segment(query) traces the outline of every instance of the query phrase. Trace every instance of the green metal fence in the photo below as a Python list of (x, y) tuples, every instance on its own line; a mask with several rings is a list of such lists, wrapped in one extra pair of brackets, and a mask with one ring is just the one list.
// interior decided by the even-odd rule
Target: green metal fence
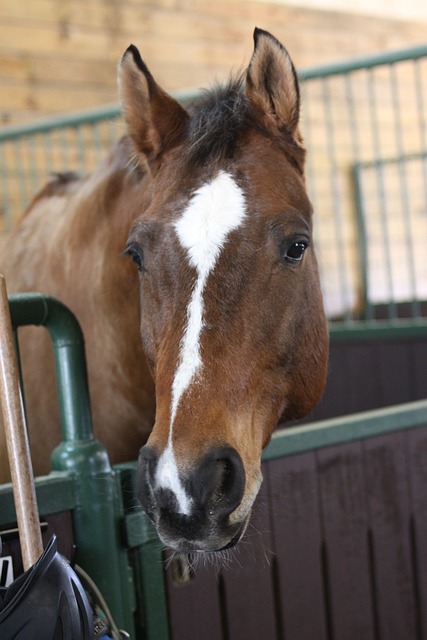
[[(424, 254), (427, 241), (427, 45), (408, 50), (300, 71), (303, 97), (303, 130), (308, 150), (308, 189), (316, 211), (316, 238), (324, 295), (329, 318), (347, 321), (385, 319), (392, 322), (401, 316), (416, 319), (426, 315), (427, 285), (427, 262)], [(0, 133), (1, 194), (0, 205), (4, 228), (10, 227), (36, 191), (54, 171), (74, 170), (85, 172), (93, 170), (108, 148), (124, 131), (118, 106), (114, 105), (101, 109), (53, 119), (39, 124), (3, 129)], [(188, 99), (191, 94), (181, 94), (180, 99)]]
[[(381, 304), (380, 314), (392, 320), (400, 315), (419, 317), (424, 310), (420, 301), (427, 300), (427, 270), (424, 255), (427, 235), (427, 45), (413, 49), (327, 66), (302, 73), (305, 117), (304, 128), (309, 155), (309, 191), (318, 214), (317, 229), (321, 268), (327, 307), (331, 316), (341, 316), (346, 319), (375, 317)], [(403, 303), (410, 303), (405, 310)]]
[[(126, 550), (121, 543), (121, 519), (125, 514), (121, 491), (121, 476), (111, 467), (105, 448), (93, 437), (87, 377), (83, 335), (75, 317), (64, 305), (55, 299), (35, 293), (10, 296), (11, 317), (17, 344), (19, 327), (30, 324), (44, 327), (49, 331), (54, 353), (62, 433), (62, 442), (52, 454), (52, 473), (48, 478), (37, 478), (37, 491), (40, 514), (50, 514), (70, 509), (73, 514), (73, 527), (78, 549), (78, 561), (93, 578), (106, 598), (118, 624), (134, 634), (133, 612), (135, 608), (133, 585)], [(15, 519), (10, 485), (1, 485), (0, 490), (0, 521), (2, 525), (13, 523)]]

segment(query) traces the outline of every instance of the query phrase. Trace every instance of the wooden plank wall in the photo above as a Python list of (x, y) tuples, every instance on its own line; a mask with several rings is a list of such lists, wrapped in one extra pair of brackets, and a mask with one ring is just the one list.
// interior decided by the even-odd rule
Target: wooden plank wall
[(361, 338), (357, 340), (336, 341), (331, 340), (329, 366), (326, 388), (322, 399), (315, 409), (303, 422), (325, 419), (427, 398), (427, 377), (426, 373), (427, 351), (427, 341), (425, 336), (412, 337), (408, 334), (391, 338), (385, 333), (383, 337), (374, 340)]
[(116, 66), (125, 48), (132, 42), (139, 46), (145, 59), (161, 83), (169, 90), (204, 86), (215, 77), (223, 78), (232, 67), (239, 68), (248, 60), (252, 49), (252, 32), (255, 25), (271, 30), (290, 49), (298, 68), (375, 52), (405, 47), (425, 41), (427, 21), (400, 21), (377, 17), (308, 9), (287, 6), (283, 3), (254, 0), (121, 0), (3, 0), (0, 4), (0, 123), (9, 124), (32, 120), (55, 113), (91, 107), (117, 101)]
[(269, 462), (264, 467), (264, 484), (247, 537), (225, 562), (224, 567), (199, 567), (187, 582), (179, 582), (173, 572), (173, 561), (168, 565), (167, 580), (172, 640), (212, 640), (371, 640), (426, 640), (427, 580), (427, 501), (426, 484), (427, 426), (412, 430), (327, 448)]

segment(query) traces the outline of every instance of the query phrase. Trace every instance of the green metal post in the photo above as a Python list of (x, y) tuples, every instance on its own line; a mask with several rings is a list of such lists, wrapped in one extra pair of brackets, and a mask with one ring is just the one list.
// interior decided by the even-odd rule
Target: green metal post
[(43, 325), (48, 329), (53, 343), (58, 384), (63, 441), (52, 454), (52, 468), (57, 471), (66, 471), (74, 473), (78, 490), (78, 503), (73, 512), (74, 532), (78, 547), (78, 561), (97, 584), (106, 600), (118, 625), (134, 635), (133, 621), (134, 593), (126, 550), (121, 543), (120, 529), (123, 513), (120, 485), (104, 448), (93, 436), (90, 409), (83, 335), (76, 319), (66, 306), (52, 298), (33, 293), (10, 296), (12, 323), (15, 327), (27, 324)]
[(141, 638), (145, 640), (168, 640), (170, 636), (168, 616), (168, 611), (163, 559), (162, 552), (163, 546), (150, 520), (135, 499), (136, 463), (130, 463), (116, 467), (121, 474), (122, 482), (122, 495), (133, 497), (125, 507), (126, 513), (125, 524), (126, 544), (130, 551), (135, 578), (135, 590), (138, 604), (136, 626)]

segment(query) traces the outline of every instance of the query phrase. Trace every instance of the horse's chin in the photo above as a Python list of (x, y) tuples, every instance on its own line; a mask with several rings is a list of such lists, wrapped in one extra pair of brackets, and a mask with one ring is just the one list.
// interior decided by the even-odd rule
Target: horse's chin
[(250, 518), (251, 512), (250, 510), (245, 519), (242, 521), (226, 527), (227, 533), (219, 532), (217, 524), (212, 525), (212, 533), (202, 538), (194, 540), (188, 539), (182, 535), (174, 537), (173, 533), (169, 532), (163, 531), (161, 526), (157, 528), (158, 535), (165, 546), (172, 551), (178, 554), (188, 556), (198, 556), (214, 554), (219, 554), (236, 546), (242, 538), (247, 528)]

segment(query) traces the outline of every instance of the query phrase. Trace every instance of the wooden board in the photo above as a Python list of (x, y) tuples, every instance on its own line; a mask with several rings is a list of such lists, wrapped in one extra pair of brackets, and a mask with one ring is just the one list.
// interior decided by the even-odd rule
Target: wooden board
[(342, 640), (375, 639), (374, 609), (370, 576), (370, 563), (367, 533), (368, 527), (368, 519), (364, 481), (363, 451), (360, 443), (356, 442), (319, 451), (317, 455), (318, 463), (318, 479), (320, 486), (320, 498), (322, 523), (324, 535), (324, 567), (327, 590), (326, 608), (328, 615), (331, 637)]
[(276, 595), (281, 616), (280, 638), (312, 638), (318, 640), (328, 640), (328, 622), (325, 607), (326, 599), (322, 561), (322, 538), (316, 458), (314, 452), (272, 462), (268, 465), (272, 521), (272, 531), (275, 553), (274, 564), (276, 576)]
[[(168, 89), (204, 86), (215, 77), (226, 77), (231, 67), (238, 69), (248, 60), (252, 49), (252, 32), (255, 25), (271, 30), (283, 41), (292, 53), (298, 68), (382, 50), (417, 44), (425, 39), (425, 24), (407, 21), (403, 30), (399, 21), (376, 17), (292, 7), (274, 2), (254, 0), (244, 3), (240, 0), (170, 2), (165, 0), (154, 3), (144, 3), (127, 0), (117, 2), (70, 0), (63, 2), (52, 0), (3, 0), (0, 7), (0, 81), (4, 89), (0, 93), (0, 117), (5, 122), (15, 123), (23, 117), (33, 119), (41, 114), (67, 111), (74, 108), (73, 92), (78, 88), (80, 109), (94, 105), (94, 89), (98, 88), (98, 103), (116, 98), (116, 66), (124, 50), (132, 42), (139, 46), (149, 65)], [(51, 97), (51, 102), (40, 95), (45, 92)], [(54, 98), (62, 94), (62, 101)]]
[(417, 616), (416, 621), (419, 638), (427, 638), (427, 548), (426, 544), (427, 534), (427, 428), (412, 430), (406, 437), (407, 443), (408, 461), (410, 481), (409, 488), (411, 515), (410, 525), (411, 529), (412, 555), (412, 563), (414, 574), (414, 592), (417, 608)]
[(427, 337), (412, 338), (403, 334), (401, 338), (381, 339), (374, 342), (368, 339), (342, 341), (331, 344), (329, 368), (327, 382), (323, 398), (315, 409), (303, 422), (328, 418), (420, 399), (427, 397), (427, 377), (425, 373), (425, 364), (427, 360)]
[(410, 526), (410, 511), (407, 457), (405, 433), (369, 439), (364, 443), (366, 497), (372, 546), (371, 550), (373, 586), (375, 594), (376, 610), (376, 621), (379, 637), (394, 640), (417, 640), (416, 609)]

